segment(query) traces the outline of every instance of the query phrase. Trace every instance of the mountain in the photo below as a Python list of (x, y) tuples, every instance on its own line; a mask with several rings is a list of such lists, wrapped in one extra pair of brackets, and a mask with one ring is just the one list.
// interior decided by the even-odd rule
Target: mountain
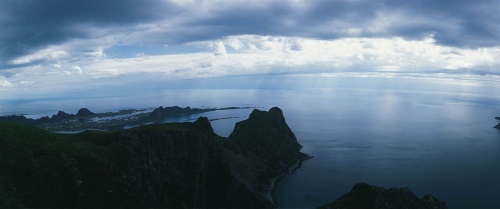
[(143, 118), (143, 121), (149, 122), (153, 121), (157, 122), (158, 121), (164, 120), (167, 118), (175, 116), (186, 115), (198, 113), (207, 112), (216, 110), (215, 108), (203, 109), (186, 107), (182, 108), (178, 106), (166, 107), (160, 106), (152, 111), (147, 117)]
[(270, 208), (274, 206), (268, 195), (272, 185), (271, 178), (288, 172), (290, 166), (308, 156), (300, 152), (301, 146), (288, 126), (279, 108), (271, 108), (269, 112), (254, 110), (247, 120), (237, 123), (233, 132), (228, 138), (221, 137), (215, 134), (207, 118), (201, 117), (193, 123), (177, 123), (148, 125), (126, 130), (92, 131), (71, 135), (52, 134), (38, 128), (26, 125), (0, 122), (0, 194), (0, 207), (91, 207), (110, 208), (123, 207), (142, 208), (146, 207), (187, 208), (207, 207), (212, 208)]
[(369, 185), (365, 183), (357, 183), (349, 193), (345, 194), (335, 201), (326, 205), (319, 207), (319, 209), (403, 209), (401, 208), (410, 209), (448, 209), (448, 205), (444, 202), (430, 195), (426, 195), (420, 199), (413, 194), (409, 188), (393, 188), (387, 189), (380, 187)]
[(63, 111), (58, 111), (58, 113), (53, 115), (54, 116), (50, 117), (45, 116), (38, 119), (35, 119), (27, 118), (23, 115), (16, 115), (0, 116), (0, 121), (18, 123), (26, 124), (31, 125), (40, 125), (50, 123), (55, 123), (59, 122), (63, 120), (81, 117), (85, 117), (95, 115), (95, 113), (93, 113), (89, 110), (86, 108), (81, 108), (76, 115), (66, 113)]
[(0, 116), (0, 121), (26, 124), (33, 125), (52, 132), (69, 131), (80, 131), (90, 129), (97, 129), (101, 130), (110, 129), (119, 129), (128, 126), (135, 126), (143, 124), (160, 123), (171, 117), (194, 114), (198, 113), (228, 109), (235, 109), (250, 108), (248, 107), (237, 107), (215, 108), (207, 108), (203, 109), (186, 107), (185, 109), (177, 106), (169, 107), (165, 107), (160, 106), (151, 112), (142, 112), (145, 110), (136, 110), (132, 109), (115, 112), (94, 113), (86, 108), (79, 109), (76, 115), (66, 113), (62, 111), (58, 111), (58, 113), (50, 117), (46, 116), (36, 119), (27, 118), (23, 115), (16, 115)]
[(92, 112), (89, 109), (85, 108), (81, 108), (81, 110), (80, 108), (75, 116), (79, 117), (83, 117), (92, 116), (96, 114)]

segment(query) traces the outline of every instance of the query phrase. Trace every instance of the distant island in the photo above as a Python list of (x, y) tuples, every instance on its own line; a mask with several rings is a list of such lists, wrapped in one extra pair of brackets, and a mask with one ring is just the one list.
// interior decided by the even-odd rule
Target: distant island
[[(500, 129), (500, 123), (498, 124), (493, 128), (495, 128)], [(500, 120), (500, 117), (495, 117), (495, 119)]]
[[(248, 118), (235, 124), (233, 132), (227, 138), (216, 135), (207, 117), (200, 117), (193, 122), (141, 125), (135, 128), (98, 131), (89, 130), (75, 134), (61, 134), (51, 133), (30, 125), (0, 121), (0, 195), (0, 208), (38, 207), (51, 208), (73, 208), (77, 207), (90, 208), (272, 208), (276, 207), (270, 194), (277, 178), (287, 174), (310, 156), (300, 151), (302, 147), (287, 124), (281, 109), (274, 107), (267, 111), (253, 110)], [(419, 208), (423, 204), (436, 209), (447, 208), (446, 204), (430, 195), (419, 200), (407, 189), (386, 190), (377, 187), (361, 184), (356, 186), (349, 193), (323, 208), (389, 208), (385, 206), (399, 200), (405, 202), (405, 208)], [(164, 116), (166, 108), (160, 108), (155, 114), (160, 118)], [(353, 207), (357, 200), (362, 200), (365, 207)], [(90, 111), (82, 110), (83, 117), (94, 116)]]
[(0, 121), (26, 124), (36, 126), (51, 132), (57, 132), (66, 131), (71, 132), (97, 129), (102, 130), (123, 128), (129, 126), (137, 126), (143, 124), (160, 123), (170, 118), (195, 114), (219, 110), (244, 109), (250, 109), (255, 107), (235, 107), (213, 108), (192, 108), (188, 107), (182, 108), (177, 106), (167, 107), (161, 106), (155, 109), (132, 109), (115, 112), (95, 113), (86, 108), (81, 108), (75, 115), (60, 111), (51, 117), (46, 116), (36, 119), (27, 118), (23, 115), (16, 115), (0, 116)]

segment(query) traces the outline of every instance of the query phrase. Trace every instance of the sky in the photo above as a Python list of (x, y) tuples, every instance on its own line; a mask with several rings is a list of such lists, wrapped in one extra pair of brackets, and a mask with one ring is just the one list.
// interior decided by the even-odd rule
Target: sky
[(357, 75), (415, 75), (427, 77), (472, 78), (478, 81), (500, 81), (500, 1), (492, 0), (473, 1), (467, 0), (416, 0), (412, 1), (390, 0), (271, 0), (267, 1), (217, 0), (210, 1), (185, 0), (1, 0), (0, 5), (0, 100), (83, 93), (90, 91), (105, 92), (114, 89), (138, 89), (180, 80), (276, 74), (315, 74), (322, 75), (339, 73)]

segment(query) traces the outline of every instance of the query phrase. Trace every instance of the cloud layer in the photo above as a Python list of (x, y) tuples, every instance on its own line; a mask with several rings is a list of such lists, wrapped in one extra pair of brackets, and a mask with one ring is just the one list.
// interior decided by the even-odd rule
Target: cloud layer
[(0, 90), (32, 88), (43, 83), (46, 88), (52, 88), (47, 84), (65, 81), (97, 82), (101, 79), (119, 76), (140, 75), (145, 78), (161, 76), (165, 80), (221, 76), (275, 73), (320, 73), (336, 71), (367, 72), (402, 72), (499, 74), (500, 36), (500, 2), (492, 0), (476, 1), (440, 1), (424, 0), (410, 1), (388, 0), (382, 1), (360, 0), (316, 1), (296, 0), (256, 1), (252, 2), (236, 1), (155, 0), (149, 1), (103, 1), (99, 0), (69, 1), (52, 0), (42, 1), (21, 0), (17, 1), (5, 0), (0, 3)]

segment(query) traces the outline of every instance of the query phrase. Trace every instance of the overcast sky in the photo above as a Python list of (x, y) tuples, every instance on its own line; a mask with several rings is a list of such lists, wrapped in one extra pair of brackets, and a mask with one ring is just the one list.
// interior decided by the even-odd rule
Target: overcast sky
[(0, 98), (12, 98), (24, 92), (55, 93), (70, 89), (127, 85), (146, 85), (152, 80), (157, 82), (184, 79), (273, 73), (286, 74), (295, 73), (377, 72), (462, 75), (485, 76), (496, 78), (500, 73), (500, 1), (492, 0), (473, 1), (467, 0), (414, 0), (410, 1), (394, 0), (320, 0), (230, 1), (152, 0), (1, 0), (0, 5), (0, 92)]

